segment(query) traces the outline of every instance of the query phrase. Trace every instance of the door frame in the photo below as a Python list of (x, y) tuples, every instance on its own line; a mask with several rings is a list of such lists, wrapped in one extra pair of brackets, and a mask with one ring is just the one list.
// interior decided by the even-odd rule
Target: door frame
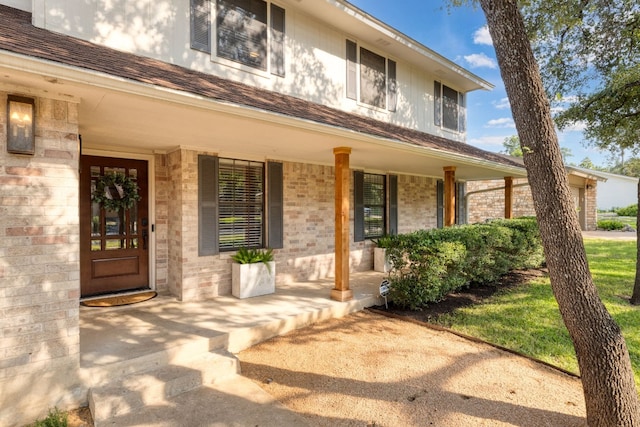
[(148, 258), (149, 272), (149, 286), (151, 290), (157, 290), (156, 285), (156, 234), (155, 230), (156, 226), (156, 214), (155, 209), (156, 205), (155, 194), (155, 156), (152, 154), (130, 153), (119, 151), (103, 150), (86, 148), (82, 147), (80, 155), (87, 155), (105, 157), (112, 157), (125, 159), (144, 160), (148, 162), (148, 216), (150, 225)]

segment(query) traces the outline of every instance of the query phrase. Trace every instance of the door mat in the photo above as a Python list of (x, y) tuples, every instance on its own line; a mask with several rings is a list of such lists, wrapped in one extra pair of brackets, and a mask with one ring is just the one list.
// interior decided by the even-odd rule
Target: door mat
[(81, 302), (81, 305), (89, 307), (109, 307), (127, 305), (143, 302), (151, 299), (157, 296), (157, 292), (153, 291), (146, 292), (126, 295), (120, 295), (101, 298), (84, 301)]

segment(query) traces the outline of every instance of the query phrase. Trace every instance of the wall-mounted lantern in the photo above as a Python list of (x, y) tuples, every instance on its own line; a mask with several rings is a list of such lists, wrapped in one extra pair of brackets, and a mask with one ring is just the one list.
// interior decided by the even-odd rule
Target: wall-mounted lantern
[(34, 154), (35, 150), (35, 100), (31, 98), (9, 95), (7, 107), (7, 151), (11, 153), (26, 154)]

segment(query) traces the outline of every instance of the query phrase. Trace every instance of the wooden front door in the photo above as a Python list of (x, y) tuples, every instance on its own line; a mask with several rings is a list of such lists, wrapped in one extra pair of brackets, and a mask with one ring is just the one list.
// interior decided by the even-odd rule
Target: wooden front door
[[(149, 289), (149, 257), (148, 252), (149, 240), (148, 197), (148, 161), (94, 156), (82, 156), (80, 175), (80, 231), (81, 297), (139, 289)], [(96, 189), (99, 178), (113, 173), (122, 174), (128, 177), (138, 185), (141, 199), (129, 209), (107, 209), (97, 202), (92, 202), (92, 194)], [(109, 197), (116, 198), (121, 197), (122, 191), (115, 188), (104, 189), (109, 192)]]

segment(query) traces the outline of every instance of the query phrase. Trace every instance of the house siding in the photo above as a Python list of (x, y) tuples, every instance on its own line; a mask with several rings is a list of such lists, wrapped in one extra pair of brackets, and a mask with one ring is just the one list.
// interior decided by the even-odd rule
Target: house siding
[[(393, 56), (377, 45), (370, 45), (352, 36), (346, 31), (335, 27), (333, 23), (319, 19), (290, 6), (286, 6), (285, 73), (283, 78), (216, 57), (214, 44), (211, 54), (190, 48), (190, 2), (161, 2), (146, 0), (137, 2), (113, 1), (108, 8), (101, 8), (95, 1), (71, 2), (64, 0), (35, 0), (33, 25), (52, 31), (72, 36), (114, 49), (156, 59), (252, 86), (273, 91), (411, 129), (422, 131), (457, 141), (465, 141), (467, 133), (451, 131), (433, 124), (434, 82), (438, 77), (409, 62)], [(366, 105), (346, 97), (346, 61), (345, 40), (350, 38), (361, 46), (397, 63), (397, 106), (394, 112)], [(43, 14), (38, 11), (56, 10), (55, 14)], [(460, 90), (453, 83), (442, 82), (456, 90)], [(211, 9), (216, 10), (214, 0)]]
[[(78, 139), (78, 107), (77, 103), (41, 97), (36, 98), (36, 150), (33, 156), (9, 154), (6, 150), (6, 119), (7, 93), (0, 92), (0, 213), (0, 315), (2, 319), (0, 330), (0, 389), (2, 393), (2, 409), (0, 413), (0, 425), (15, 425), (16, 421), (32, 419), (54, 406), (67, 407), (78, 403), (80, 398), (73, 390), (78, 388), (79, 348), (79, 232), (78, 187), (79, 148)], [(38, 396), (37, 399), (24, 399), (25, 395)]]

